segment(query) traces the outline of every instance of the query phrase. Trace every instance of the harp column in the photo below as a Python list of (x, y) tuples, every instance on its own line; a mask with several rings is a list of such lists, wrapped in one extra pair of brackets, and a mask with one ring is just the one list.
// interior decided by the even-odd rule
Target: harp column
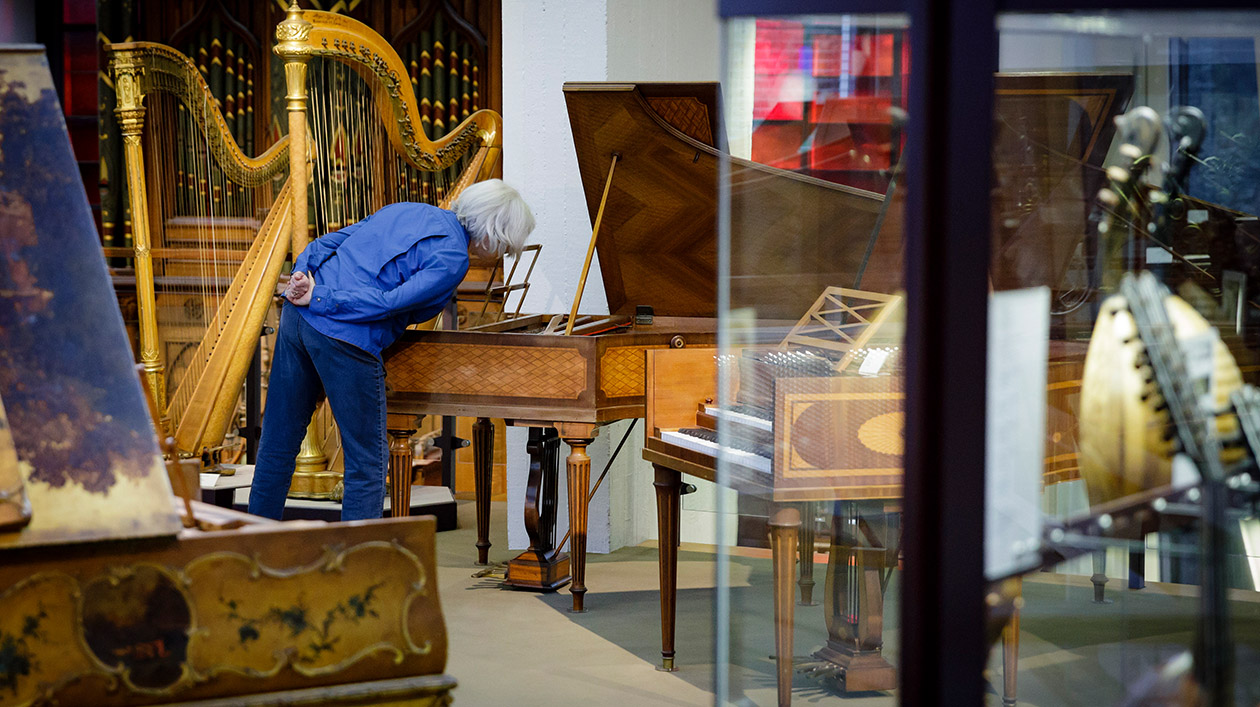
[(311, 49), (305, 44), (313, 25), (302, 17), (302, 11), (294, 0), (287, 11), (287, 18), (276, 27), (277, 44), (273, 51), (283, 59), (286, 82), (286, 107), (288, 114), (290, 169), (293, 211), (291, 250), (295, 260), (309, 242), (307, 187), (308, 183), (306, 122), (307, 102), (307, 67)]
[[(286, 19), (277, 25), (275, 53), (283, 59), (286, 83), (286, 103), (290, 149), (290, 181), (292, 192), (292, 214), (291, 251), (294, 262), (309, 242), (307, 185), (309, 181), (307, 158), (307, 72), (310, 50), (306, 43), (313, 26), (305, 17), (297, 2), (293, 0), (287, 11)], [(336, 487), (341, 475), (327, 469), (327, 457), (324, 452), (322, 436), (317, 422), (311, 421), (296, 461), (296, 470), (289, 495), (294, 498), (337, 499)]]
[[(124, 143), (124, 163), (131, 215), (139, 323), (140, 357), (146, 379), (159, 410), (165, 411), (167, 403), (164, 366), (161, 358), (157, 324), (154, 278), (142, 147), (141, 143), (145, 114), (141, 84), (144, 69), (140, 65), (129, 62), (115, 62), (114, 69), (117, 106), (115, 111)], [(162, 428), (161, 435), (168, 432), (168, 422), (163, 414), (161, 421), (155, 420)]]

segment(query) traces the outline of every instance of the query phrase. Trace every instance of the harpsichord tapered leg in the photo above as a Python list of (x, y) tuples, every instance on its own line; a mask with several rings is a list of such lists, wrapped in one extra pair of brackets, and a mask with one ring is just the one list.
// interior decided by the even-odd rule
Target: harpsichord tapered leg
[(488, 552), (491, 546), (489, 539), (490, 509), (492, 486), (493, 453), (495, 432), (494, 427), (489, 418), (480, 417), (475, 420), (472, 431), (475, 496), (477, 535), (478, 565), (488, 565)]
[(662, 663), (657, 670), (674, 672), (677, 583), (677, 566), (680, 525), (680, 505), (681, 475), (678, 471), (653, 464), (655, 475), (654, 485), (656, 492), (658, 523), (658, 541), (661, 617)]
[(791, 704), (791, 691), (793, 672), (794, 619), (795, 595), (792, 585), (795, 578), (797, 545), (801, 521), (799, 508), (792, 506), (779, 506), (774, 509), (768, 525), (772, 555), (773, 594), (775, 630), (776, 669), (779, 707), (786, 707)]
[(409, 515), (410, 507), (413, 461), (414, 456), (410, 441), (418, 426), (417, 417), (409, 415), (387, 415), (387, 430), (390, 438), (388, 476), (389, 484), (390, 512), (392, 517), (404, 517)]
[(1015, 606), (1009, 621), (1002, 631), (1003, 649), (1003, 707), (1015, 707), (1017, 700), (1017, 672), (1019, 645), (1020, 619), (1020, 606), (1023, 597), (1016, 599)]
[(806, 501), (801, 504), (802, 522), (800, 533), (799, 551), (800, 557), (800, 578), (798, 584), (800, 591), (799, 605), (804, 606), (815, 606), (812, 596), (815, 585), (813, 577), (813, 568), (815, 530), (814, 526), (815, 510), (815, 503)]
[(572, 613), (584, 613), (584, 596), (587, 590), (585, 583), (585, 559), (586, 552), (591, 460), (586, 449), (595, 437), (595, 426), (588, 424), (560, 425), (561, 438), (572, 448), (566, 460), (570, 528), (570, 559), (572, 575), (571, 591), (573, 599)]

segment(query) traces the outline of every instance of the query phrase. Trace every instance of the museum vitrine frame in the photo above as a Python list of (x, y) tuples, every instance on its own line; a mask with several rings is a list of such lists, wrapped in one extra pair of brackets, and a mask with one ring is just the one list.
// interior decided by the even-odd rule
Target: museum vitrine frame
[[(899, 703), (917, 705), (984, 704), (983, 672), (991, 643), (985, 627), (986, 603), (991, 587), (984, 566), (984, 513), (956, 513), (985, 497), (986, 369), (989, 312), (993, 133), (976, 129), (975, 116), (994, 114), (994, 75), (998, 68), (999, 14), (1116, 10), (1186, 11), (1185, 5), (1165, 1), (1069, 2), (1018, 0), (953, 3), (924, 0), (905, 2), (802, 0), (793, 1), (721, 0), (718, 7), (723, 18), (904, 12), (909, 15), (908, 38), (915, 69), (910, 72), (908, 139), (904, 168), (905, 181), (916, 185), (905, 196), (905, 477), (902, 551), (906, 557), (902, 580)], [(718, 597), (718, 696), (723, 700), (722, 626), (729, 605)], [(1193, 8), (1199, 11), (1255, 9), (1251, 4), (1226, 1)], [(719, 301), (730, 303), (726, 278), (721, 279)], [(729, 252), (722, 252), (721, 274), (730, 276)], [(719, 346), (730, 347), (729, 335), (719, 332)], [(905, 599), (932, 595), (930, 603)], [(730, 193), (722, 191), (728, 210)]]

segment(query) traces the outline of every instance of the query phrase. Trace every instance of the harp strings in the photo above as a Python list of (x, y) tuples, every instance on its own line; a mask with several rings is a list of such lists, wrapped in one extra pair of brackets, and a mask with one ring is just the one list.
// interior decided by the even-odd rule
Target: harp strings
[[(316, 237), (360, 221), (388, 204), (406, 201), (438, 204), (447, 194), (474, 155), (464, 155), (456, 165), (445, 170), (429, 171), (417, 169), (389, 138), (387, 126), (397, 119), (387, 104), (383, 115), (372, 88), (362, 76), (346, 64), (334, 59), (315, 57), (308, 63), (308, 131), (311, 139), (310, 158), (311, 183), (309, 187), (311, 235)], [(339, 434), (334, 426), (329, 405), (319, 409), (317, 423), (324, 431), (331, 469), (335, 467), (341, 449)], [(427, 122), (423, 126), (430, 139), (440, 137)]]
[[(396, 150), (387, 133), (386, 120), (394, 120), (394, 115), (383, 115), (371, 88), (361, 75), (342, 62), (326, 59), (313, 59), (309, 68), (311, 86), (308, 118), (312, 140), (311, 166), (313, 181), (310, 190), (312, 235), (319, 236), (357, 222), (388, 204), (406, 201), (438, 204), (456, 184), (459, 176), (473, 156), (472, 150), (451, 167), (435, 171), (419, 170)], [(426, 130), (434, 130), (426, 122)]]
[(148, 124), (150, 164), (149, 192), (153, 246), (160, 256), (154, 258), (161, 344), (167, 364), (168, 415), (178, 422), (192, 397), (196, 382), (204, 372), (233, 305), (231, 284), (245, 260), (245, 254), (261, 225), (261, 218), (274, 199), (274, 183), (254, 187), (235, 183), (219, 162), (201, 125), (215, 129), (218, 104), (211, 96), (202, 96), (192, 106), (167, 93), (154, 93), (146, 99), (150, 108)]

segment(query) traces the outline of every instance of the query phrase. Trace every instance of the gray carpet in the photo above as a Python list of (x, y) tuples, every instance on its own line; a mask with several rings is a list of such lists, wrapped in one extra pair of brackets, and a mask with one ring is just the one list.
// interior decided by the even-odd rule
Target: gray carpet
[[(460, 530), (438, 534), (440, 584), (451, 644), (450, 673), (462, 682), (454, 696), (461, 705), (714, 705), (714, 555), (685, 545), (680, 554), (676, 650), (679, 671), (658, 673), (660, 643), (655, 547), (634, 547), (588, 558), (586, 614), (571, 614), (569, 593), (537, 594), (500, 589), (495, 579), (475, 577), (471, 504), (460, 503)], [(1118, 705), (1127, 688), (1189, 646), (1197, 613), (1197, 598), (1183, 586), (1154, 584), (1132, 592), (1115, 579), (1109, 583), (1109, 604), (1094, 604), (1087, 577), (1042, 572), (1025, 581), (1018, 681), (1019, 704), (1031, 707)], [(756, 557), (733, 557), (731, 571), (731, 704), (775, 705), (770, 561)], [(1231, 602), (1237, 650), (1238, 705), (1260, 704), (1260, 605), (1253, 596)], [(794, 704), (895, 705), (896, 693), (844, 694), (833, 683), (797, 675), (793, 687)], [(802, 660), (827, 640), (822, 606), (797, 607), (795, 653)], [(898, 663), (900, 586), (895, 574), (888, 589), (884, 649), (891, 663)], [(507, 550), (502, 504), (494, 504), (491, 562), (504, 562), (516, 553)], [(990, 659), (991, 705), (999, 705), (1002, 680), (1000, 649)], [(815, 600), (822, 601), (825, 563), (815, 567)]]

